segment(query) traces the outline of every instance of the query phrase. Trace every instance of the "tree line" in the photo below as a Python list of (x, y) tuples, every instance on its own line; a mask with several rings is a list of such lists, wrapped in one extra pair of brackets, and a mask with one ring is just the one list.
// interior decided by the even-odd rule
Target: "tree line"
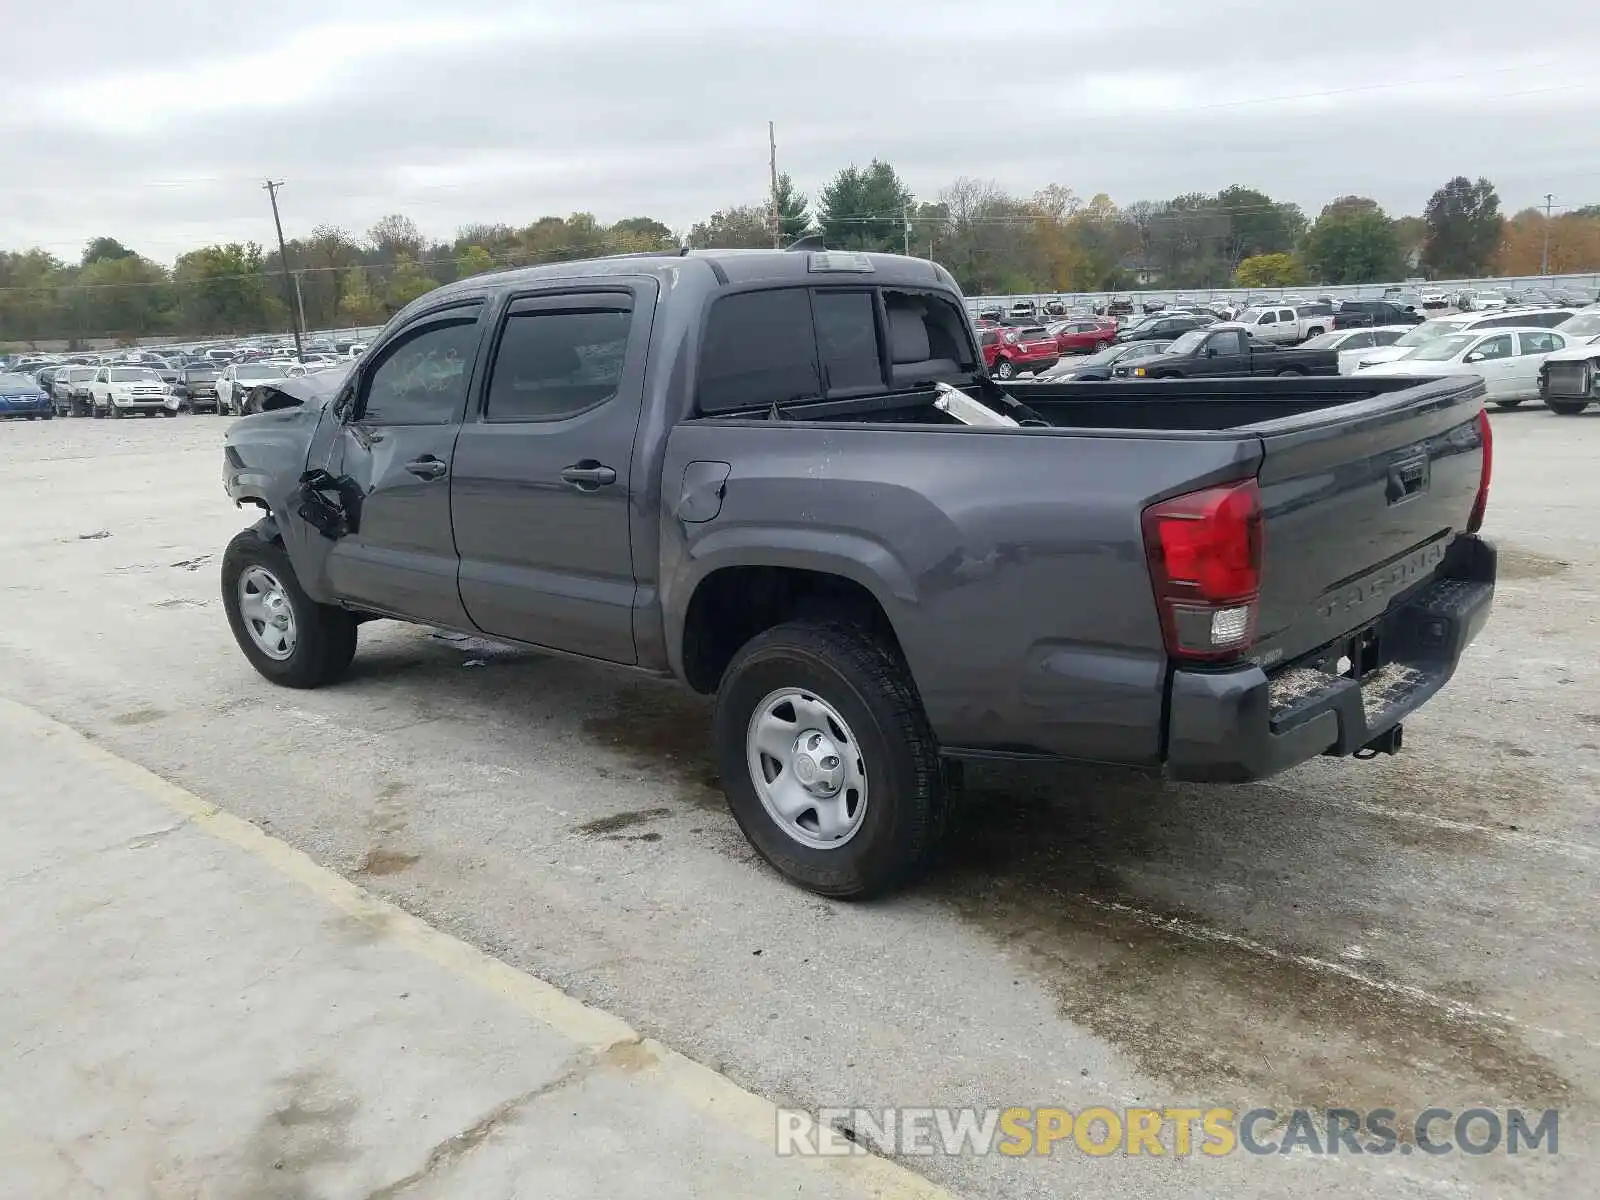
[(387, 215), (362, 234), (325, 224), (288, 244), (292, 276), (285, 278), (280, 254), (254, 243), (199, 246), (166, 268), (109, 236), (90, 240), (77, 262), (63, 261), (39, 249), (0, 253), (0, 342), (182, 334), (192, 336), (288, 329), (295, 305), (311, 329), (375, 325), (433, 287), (492, 269), (675, 247), (772, 247), (815, 231), (832, 248), (907, 252), (942, 262), (969, 294), (1123, 291), (1148, 287), (1187, 289), (1369, 283), (1419, 276), (1434, 278), (1537, 274), (1547, 248), (1551, 273), (1600, 270), (1600, 205), (1548, 217), (1536, 208), (1503, 217), (1495, 188), (1487, 179), (1452, 178), (1432, 195), (1420, 216), (1390, 216), (1370, 197), (1337, 197), (1312, 219), (1298, 206), (1246, 185), (1119, 206), (1103, 193), (1085, 199), (1056, 184), (1025, 198), (990, 182), (960, 177), (931, 199), (915, 197), (889, 162), (875, 160), (838, 171), (812, 199), (780, 175), (775, 197), (722, 208), (683, 232), (645, 215), (604, 224), (588, 213), (542, 217), (527, 225), (463, 225), (450, 243), (429, 239), (406, 215)]

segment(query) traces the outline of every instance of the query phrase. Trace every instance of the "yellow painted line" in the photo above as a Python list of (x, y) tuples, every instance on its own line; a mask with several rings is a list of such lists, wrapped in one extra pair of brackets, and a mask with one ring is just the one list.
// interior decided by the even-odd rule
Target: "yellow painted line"
[[(177, 811), (196, 828), (246, 852), (346, 914), (370, 925), (376, 934), (497, 995), (536, 1020), (596, 1054), (616, 1059), (618, 1047), (638, 1047), (639, 1076), (666, 1088), (675, 1097), (775, 1153), (776, 1106), (717, 1072), (639, 1033), (622, 1020), (573, 998), (554, 986), (464, 943), (358, 886), (278, 838), (84, 737), (71, 727), (16, 701), (0, 696), (0, 714), (63, 740), (79, 755), (131, 787)], [(957, 1200), (952, 1193), (891, 1161), (870, 1154), (842, 1157), (802, 1157), (798, 1161), (878, 1200)]]

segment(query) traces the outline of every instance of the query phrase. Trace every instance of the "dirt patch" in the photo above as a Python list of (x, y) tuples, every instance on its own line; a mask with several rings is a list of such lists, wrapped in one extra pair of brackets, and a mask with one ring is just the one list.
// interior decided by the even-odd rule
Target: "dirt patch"
[[(1444, 1003), (1427, 993), (1386, 979), (1378, 962), (1341, 963), (1338, 950), (1260, 942), (1214, 925), (1205, 916), (1147, 898), (1134, 883), (1140, 872), (1181, 857), (1193, 833), (1157, 784), (1086, 770), (1061, 773), (1051, 788), (987, 786), (970, 789), (962, 824), (925, 888), (1038, 976), (1066, 1018), (1115, 1045), (1152, 1077), (1223, 1101), (1291, 1107), (1420, 1108), (1452, 1094), (1536, 1108), (1565, 1106), (1573, 1090), (1556, 1065), (1527, 1045), (1515, 1026), (1452, 996)], [(1227, 789), (1233, 803), (1254, 804), (1263, 798), (1249, 788)], [(1419, 831), (1418, 841), (1438, 850), (1439, 830)]]
[(1589, 714), (1579, 714), (1577, 718), (1579, 722), (1594, 727), (1600, 728), (1600, 714)]
[(202, 608), (207, 605), (207, 601), (189, 598), (172, 598), (155, 602), (151, 606), (158, 609), (193, 608)]
[(631, 768), (669, 785), (676, 783), (676, 797), (695, 807), (723, 810), (727, 804), (718, 783), (711, 751), (711, 701), (669, 684), (637, 684), (624, 688), (613, 698), (609, 712), (584, 719), (581, 729), (588, 738), (622, 756)]
[(165, 711), (155, 707), (146, 706), (126, 711), (116, 715), (111, 718), (112, 723), (121, 726), (137, 726), (152, 723), (164, 718), (168, 715)]
[(641, 1072), (655, 1066), (659, 1061), (658, 1056), (640, 1041), (617, 1042), (606, 1048), (600, 1055), (601, 1062), (606, 1066), (630, 1074)]
[(1534, 580), (1552, 577), (1569, 570), (1571, 562), (1538, 552), (1510, 545), (1502, 545), (1498, 552), (1497, 578), (1501, 580)]
[(373, 848), (365, 854), (356, 870), (356, 874), (377, 877), (392, 876), (406, 871), (420, 860), (421, 855), (382, 848)]
[(623, 830), (671, 816), (673, 810), (662, 807), (621, 813), (590, 821), (578, 826), (577, 832), (586, 836), (600, 836), (618, 833)]

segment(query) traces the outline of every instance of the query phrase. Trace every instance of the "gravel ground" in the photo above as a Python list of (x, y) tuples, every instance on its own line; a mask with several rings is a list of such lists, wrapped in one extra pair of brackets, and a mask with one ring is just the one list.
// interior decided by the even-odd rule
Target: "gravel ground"
[(671, 687), (613, 671), (386, 623), (367, 626), (350, 681), (313, 694), (276, 690), (253, 673), (232, 642), (216, 593), (221, 548), (251, 517), (230, 507), (220, 489), (221, 418), (0, 425), (0, 689), (252, 821), (440, 926), (598, 1005), (781, 1103), (1214, 1106), (1562, 1109), (1560, 1155), (1328, 1157), (932, 1159), (915, 1166), (957, 1192), (984, 1197), (1109, 1196), (1575, 1196), (1592, 1173), (1600, 1078), (1600, 938), (1594, 899), (1600, 872), (1600, 633), (1595, 614), (1600, 575), (1600, 412), (1565, 420), (1538, 408), (1496, 414), (1496, 474), (1487, 529), (1503, 549), (1496, 613), (1451, 686), (1407, 724), (1405, 753), (1376, 763), (1319, 760), (1262, 785), (1204, 788), (1072, 767), (968, 771), (973, 805), (937, 872), (902, 897), (864, 906), (823, 901), (786, 885), (753, 856), (722, 805), (707, 753), (707, 706)]

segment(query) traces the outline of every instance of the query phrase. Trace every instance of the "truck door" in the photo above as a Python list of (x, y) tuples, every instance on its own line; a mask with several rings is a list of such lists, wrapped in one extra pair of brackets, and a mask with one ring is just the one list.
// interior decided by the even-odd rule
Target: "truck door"
[(650, 487), (649, 464), (634, 464), (634, 442), (642, 411), (645, 359), (657, 291), (654, 280), (637, 279), (512, 296), (495, 330), (482, 399), (463, 426), (454, 460), (451, 497), (462, 601), (473, 622), (486, 633), (620, 663), (637, 662), (632, 620), (640, 601), (633, 563), (630, 518), (634, 496)]
[(332, 542), (324, 568), (329, 587), (338, 598), (372, 610), (458, 628), (471, 628), (456, 585), (458, 562), (450, 521), (450, 470), (465, 401), (482, 334), (482, 304), (473, 303), (422, 315), (385, 342), (354, 380), (352, 400), (329, 450), (327, 470), (334, 476), (349, 476), (351, 494), (360, 498), (349, 516), (350, 530)]
[(1203, 352), (1206, 359), (1205, 373), (1211, 375), (1236, 375), (1249, 373), (1244, 334), (1235, 329), (1217, 331), (1209, 336)]
[(1506, 398), (1516, 392), (1516, 376), (1519, 360), (1512, 333), (1503, 333), (1486, 338), (1473, 347), (1463, 358), (1464, 365), (1483, 378), (1487, 396), (1493, 400)]

